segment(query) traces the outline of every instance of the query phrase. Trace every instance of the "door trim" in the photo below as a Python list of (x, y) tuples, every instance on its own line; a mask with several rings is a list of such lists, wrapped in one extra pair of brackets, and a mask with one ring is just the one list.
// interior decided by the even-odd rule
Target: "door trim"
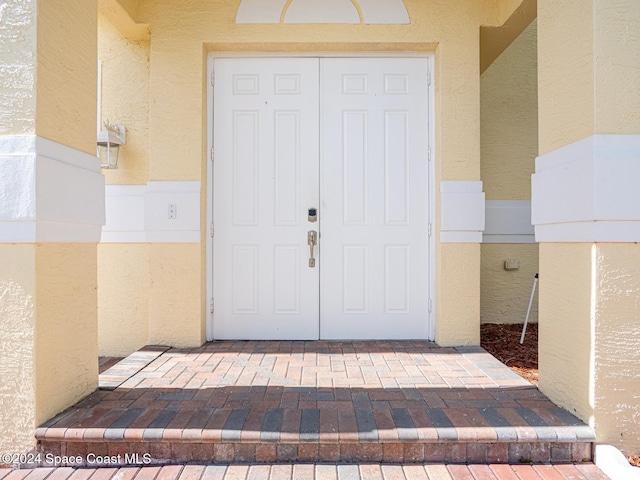
[(428, 239), (429, 253), (429, 271), (428, 282), (430, 305), (427, 321), (430, 341), (435, 339), (436, 308), (435, 285), (436, 280), (435, 253), (436, 184), (435, 179), (436, 167), (435, 120), (435, 105), (434, 100), (435, 90), (434, 53), (401, 51), (395, 52), (361, 52), (353, 51), (351, 52), (305, 52), (301, 53), (283, 52), (212, 52), (208, 54), (206, 83), (207, 91), (207, 137), (205, 157), (207, 177), (206, 200), (206, 224), (204, 229), (206, 241), (206, 297), (202, 307), (205, 317), (206, 341), (213, 341), (213, 310), (215, 306), (213, 302), (213, 275), (215, 266), (213, 261), (213, 176), (214, 146), (213, 142), (214, 124), (214, 90), (213, 86), (214, 62), (216, 58), (281, 58), (288, 57), (311, 58), (382, 58), (386, 57), (411, 58), (426, 58), (430, 76), (430, 82), (427, 87), (428, 144), (430, 153), (429, 166), (429, 222), (431, 226), (431, 234)]

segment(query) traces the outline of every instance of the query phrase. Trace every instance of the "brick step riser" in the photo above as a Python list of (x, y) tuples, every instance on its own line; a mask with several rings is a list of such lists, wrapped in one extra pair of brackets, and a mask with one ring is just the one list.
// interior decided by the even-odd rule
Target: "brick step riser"
[(486, 464), (491, 463), (566, 463), (592, 461), (594, 444), (587, 442), (568, 442), (564, 443), (536, 442), (458, 443), (454, 442), (424, 443), (413, 442), (409, 443), (301, 443), (297, 444), (275, 443), (205, 443), (175, 442), (76, 442), (40, 441), (38, 450), (43, 453), (41, 466), (52, 466), (50, 459), (72, 457), (76, 460), (82, 459), (81, 466), (97, 466), (96, 461), (102, 466), (123, 466), (135, 464), (174, 464), (187, 462), (204, 463), (231, 463), (354, 462), (409, 463), (440, 462), (459, 464), (472, 463)]

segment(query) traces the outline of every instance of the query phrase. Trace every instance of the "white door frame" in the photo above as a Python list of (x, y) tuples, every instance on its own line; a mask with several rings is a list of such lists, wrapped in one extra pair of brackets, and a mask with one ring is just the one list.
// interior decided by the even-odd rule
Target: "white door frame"
[(206, 341), (213, 341), (213, 275), (215, 266), (213, 262), (213, 171), (212, 164), (214, 156), (213, 134), (214, 130), (214, 59), (219, 58), (280, 58), (284, 57), (317, 58), (327, 58), (352, 57), (356, 58), (377, 57), (401, 57), (424, 58), (428, 60), (429, 75), (427, 112), (428, 116), (428, 142), (430, 155), (429, 162), (429, 177), (428, 181), (429, 195), (429, 213), (430, 235), (428, 240), (429, 250), (429, 289), (430, 307), (427, 320), (428, 324), (429, 339), (434, 340), (435, 336), (436, 305), (435, 298), (435, 220), (436, 216), (435, 149), (435, 114), (434, 97), (435, 93), (434, 82), (434, 54), (418, 52), (308, 52), (300, 53), (228, 52), (213, 52), (208, 54), (207, 69), (207, 182), (206, 225), (206, 301), (204, 307), (206, 314)]

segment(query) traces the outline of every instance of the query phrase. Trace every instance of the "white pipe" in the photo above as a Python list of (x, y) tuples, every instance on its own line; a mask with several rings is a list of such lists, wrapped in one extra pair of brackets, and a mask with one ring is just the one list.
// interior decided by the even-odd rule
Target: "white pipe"
[(533, 301), (537, 283), (538, 281), (538, 273), (535, 274), (533, 286), (529, 303), (525, 320), (523, 327), (522, 333), (521, 335), (520, 344), (523, 344), (529, 317)]

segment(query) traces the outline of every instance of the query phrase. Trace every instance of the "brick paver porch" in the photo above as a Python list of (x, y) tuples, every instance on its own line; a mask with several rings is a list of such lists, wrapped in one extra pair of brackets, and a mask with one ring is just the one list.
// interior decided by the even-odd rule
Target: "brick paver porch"
[(176, 462), (372, 462), (521, 463), (569, 463), (592, 459), (593, 431), (569, 413), (555, 406), (536, 389), (478, 347), (441, 348), (430, 342), (214, 342), (190, 350), (164, 349), (152, 355), (148, 364), (112, 391), (99, 391), (37, 429), (41, 450), (61, 455), (99, 455), (150, 454), (154, 460)]

